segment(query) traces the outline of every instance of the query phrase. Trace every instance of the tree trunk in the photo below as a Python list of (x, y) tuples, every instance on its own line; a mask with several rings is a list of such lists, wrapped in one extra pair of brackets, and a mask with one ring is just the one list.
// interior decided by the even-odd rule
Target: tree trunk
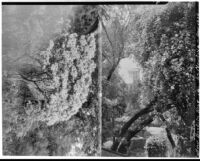
[(107, 81), (110, 81), (111, 78), (113, 73), (114, 73), (116, 67), (115, 66), (114, 64), (108, 74), (107, 79)]
[[(117, 147), (123, 145), (123, 143), (121, 141), (125, 139), (123, 139), (122, 138), (125, 138), (126, 141), (130, 141), (132, 137), (133, 137), (139, 132), (146, 126), (150, 124), (153, 120), (154, 114), (152, 114), (149, 116), (147, 115), (151, 112), (153, 112), (155, 103), (157, 102), (158, 98), (156, 97), (143, 109), (142, 109), (138, 112), (127, 122), (124, 125), (121, 129), (119, 136), (120, 139), (121, 137), (121, 140), (120, 142), (117, 138), (118, 142), (114, 142), (112, 147), (113, 147), (114, 150), (120, 149), (120, 147)], [(142, 117), (147, 117), (147, 119), (145, 119), (138, 124), (132, 131), (128, 131), (129, 127), (138, 119)], [(172, 104), (168, 104), (165, 108), (157, 108), (157, 112), (158, 110), (161, 114), (162, 113), (174, 107), (170, 105)], [(169, 140), (172, 145), (172, 147), (175, 147), (175, 144), (172, 137), (170, 132), (168, 128), (166, 130)]]
[(143, 122), (138, 125), (134, 130), (130, 131), (128, 131), (128, 135), (126, 137), (127, 141), (130, 141), (132, 137), (133, 137), (145, 127), (149, 125), (153, 120), (154, 115), (150, 115), (147, 119), (143, 120)]
[(113, 138), (113, 142), (115, 142), (115, 138), (114, 129), (115, 124), (114, 123), (114, 107), (112, 107), (112, 132)]
[[(130, 126), (139, 118), (153, 111), (154, 110), (153, 106), (154, 106), (158, 99), (156, 96), (144, 109), (142, 109), (133, 116), (129, 121), (125, 123), (123, 127), (121, 129), (119, 136), (121, 137), (125, 136), (124, 135), (127, 131)], [(170, 105), (172, 104), (170, 104), (168, 105), (164, 108), (157, 108), (156, 110), (160, 112), (161, 113), (162, 113), (174, 107)]]
[(157, 99), (157, 97), (156, 97), (143, 109), (142, 109), (135, 114), (129, 121), (125, 123), (121, 129), (120, 133), (120, 137), (121, 137), (125, 134), (128, 129), (132, 124), (132, 123), (138, 119), (140, 117), (146, 114), (148, 114), (148, 113), (153, 111), (154, 109), (153, 110), (153, 105), (156, 103)]
[(138, 125), (134, 130), (127, 130), (127, 131), (124, 137), (123, 138), (119, 143), (119, 141), (114, 143), (113, 146), (113, 150), (118, 151), (122, 153), (126, 153), (122, 150), (127, 149), (127, 151), (131, 143), (131, 138), (133, 137), (139, 132), (146, 126), (150, 124), (153, 120), (154, 114), (152, 115), (150, 115), (147, 119), (143, 120), (143, 122)]
[[(114, 62), (114, 64), (109, 72), (107, 77), (107, 81), (111, 81), (110, 80), (113, 74), (119, 63), (121, 59), (121, 58), (120, 56), (115, 64)], [(121, 55), (121, 54), (120, 53), (120, 55)]]
[[(168, 140), (169, 140), (171, 144), (173, 149), (175, 148), (175, 143), (171, 134), (169, 127), (166, 127), (165, 129), (167, 134)], [(163, 115), (161, 113), (160, 117), (163, 122), (167, 122), (166, 121)]]

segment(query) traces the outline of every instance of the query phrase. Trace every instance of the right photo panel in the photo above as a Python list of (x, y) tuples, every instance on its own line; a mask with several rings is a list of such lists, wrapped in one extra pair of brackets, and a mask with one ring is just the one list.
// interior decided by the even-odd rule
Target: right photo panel
[(183, 157), (199, 157), (199, 133), (198, 129), (199, 121), (198, 88), (199, 90), (198, 59), (198, 2), (167, 2), (165, 3), (139, 4), (101, 5), (101, 17), (100, 21), (101, 35), (102, 63), (102, 146), (101, 153), (102, 157), (174, 157), (178, 158)]

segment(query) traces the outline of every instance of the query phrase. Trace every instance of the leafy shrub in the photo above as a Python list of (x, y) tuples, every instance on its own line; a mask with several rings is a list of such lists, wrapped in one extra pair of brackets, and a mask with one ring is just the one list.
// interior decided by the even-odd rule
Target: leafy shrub
[(145, 148), (149, 157), (165, 157), (167, 153), (167, 142), (165, 138), (164, 137), (152, 136), (150, 137), (146, 140)]
[[(33, 49), (38, 50), (30, 64), (18, 64), (16, 71), (19, 73), (19, 80), (13, 79), (13, 72), (8, 73), (4, 71), (3, 80), (3, 97), (2, 101), (3, 119), (3, 155), (27, 155), (36, 156), (47, 155), (52, 156), (79, 155), (97, 155), (99, 142), (96, 136), (99, 136), (98, 121), (97, 115), (99, 111), (98, 107), (98, 67), (96, 66), (98, 57), (96, 46), (96, 34), (81, 35), (73, 30), (73, 27), (78, 25), (69, 26), (65, 25), (62, 33), (57, 33), (53, 36), (48, 48), (45, 50), (47, 44), (44, 45), (37, 39), (38, 44), (43, 45), (42, 49)], [(36, 101), (40, 103), (32, 103), (32, 98)], [(41, 100), (44, 101), (44, 106), (41, 106)], [(33, 22), (37, 22), (35, 19)]]

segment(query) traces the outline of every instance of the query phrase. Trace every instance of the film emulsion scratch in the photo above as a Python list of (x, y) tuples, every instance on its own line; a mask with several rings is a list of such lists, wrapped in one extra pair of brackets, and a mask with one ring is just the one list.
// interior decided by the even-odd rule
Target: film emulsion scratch
[(102, 51), (103, 59), (102, 86), (103, 90), (102, 109), (102, 156), (123, 157), (198, 157), (199, 151), (198, 147), (199, 137), (199, 132), (198, 128), (199, 122), (199, 107), (195, 105), (198, 100), (198, 92), (199, 86), (195, 86), (199, 81), (198, 72), (195, 71), (198, 67), (197, 34), (197, 27), (198, 3), (193, 2), (189, 3), (184, 2), (176, 3), (169, 2), (164, 4), (155, 4), (115, 5), (106, 6), (107, 16), (102, 23), (103, 29)]
[(98, 6), (78, 5), (79, 6), (64, 5), (3, 5), (3, 50), (2, 54), (3, 64), (3, 155), (12, 155), (21, 156), (25, 155), (38, 156), (98, 156), (100, 143), (99, 135), (99, 116), (100, 108), (98, 104), (98, 55), (97, 42), (98, 16)]

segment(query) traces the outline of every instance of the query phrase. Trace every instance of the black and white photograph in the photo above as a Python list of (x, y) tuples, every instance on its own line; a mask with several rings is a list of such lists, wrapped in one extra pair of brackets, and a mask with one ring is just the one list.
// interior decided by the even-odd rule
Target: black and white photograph
[(102, 156), (123, 157), (198, 157), (199, 152), (197, 143), (199, 134), (195, 125), (199, 125), (198, 116), (199, 108), (197, 103), (198, 99), (198, 62), (197, 39), (197, 3), (191, 2), (192, 3), (182, 2), (177, 3), (167, 2), (169, 3), (151, 4), (113, 5), (108, 5), (107, 8), (109, 19), (104, 19), (102, 26), (102, 88), (103, 92), (102, 99)]
[(81, 5), (2, 5), (2, 90), (3, 142), (3, 155), (14, 156), (100, 156), (100, 150), (99, 116), (100, 109), (98, 102), (98, 91), (99, 87), (98, 74), (98, 23), (96, 22), (98, 14), (97, 6)]
[(2, 89), (2, 116), (1, 121), (2, 129), (1, 138), (2, 152), (1, 157), (40, 157), (85, 158), (111, 159), (118, 158), (126, 159), (131, 158), (199, 158), (199, 27), (199, 1), (170, 2), (146, 1), (98, 1), (34, 2), (14, 2), (4, 1), (2, 5), (2, 42), (1, 59), (2, 69), (1, 73)]

